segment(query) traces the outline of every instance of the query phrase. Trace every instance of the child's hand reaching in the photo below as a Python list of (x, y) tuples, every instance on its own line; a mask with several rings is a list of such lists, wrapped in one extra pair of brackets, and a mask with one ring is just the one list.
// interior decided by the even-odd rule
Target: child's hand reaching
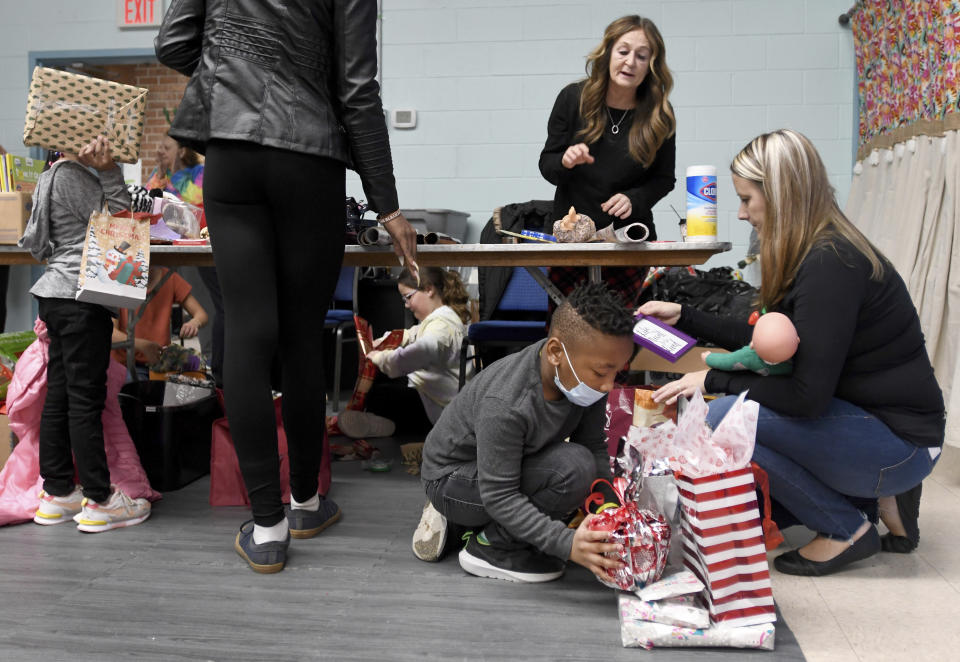
[(595, 515), (591, 514), (584, 519), (576, 530), (573, 541), (570, 556), (570, 560), (582, 565), (596, 575), (603, 577), (607, 576), (606, 569), (620, 569), (624, 564), (618, 559), (605, 556), (606, 553), (618, 553), (623, 549), (620, 544), (606, 542), (609, 533), (605, 531), (596, 531), (588, 528), (588, 524)]
[(180, 332), (180, 337), (184, 339), (192, 338), (197, 336), (199, 332), (199, 326), (195, 320), (191, 319), (181, 325)]

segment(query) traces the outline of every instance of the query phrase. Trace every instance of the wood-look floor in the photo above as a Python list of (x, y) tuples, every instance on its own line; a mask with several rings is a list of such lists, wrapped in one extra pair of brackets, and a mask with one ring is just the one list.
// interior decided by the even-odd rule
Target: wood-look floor
[(392, 473), (365, 473), (356, 462), (335, 463), (332, 495), (344, 511), (343, 519), (313, 540), (293, 540), (287, 568), (279, 574), (263, 576), (250, 571), (232, 549), (234, 532), (249, 515), (243, 508), (212, 508), (207, 503), (208, 478), (166, 495), (143, 525), (94, 535), (80, 533), (70, 524), (48, 528), (30, 524), (0, 528), (0, 660), (378, 660), (634, 660), (654, 658), (685, 661), (738, 660), (749, 654), (763, 660), (804, 660), (796, 640), (780, 620), (775, 653), (723, 650), (665, 649), (650, 652), (620, 647), (615, 594), (573, 564), (561, 580), (541, 585), (521, 585), (467, 576), (453, 556), (433, 565), (414, 559), (409, 542), (424, 500), (418, 479), (403, 472), (396, 443), (385, 439), (380, 444), (387, 456), (396, 457)]

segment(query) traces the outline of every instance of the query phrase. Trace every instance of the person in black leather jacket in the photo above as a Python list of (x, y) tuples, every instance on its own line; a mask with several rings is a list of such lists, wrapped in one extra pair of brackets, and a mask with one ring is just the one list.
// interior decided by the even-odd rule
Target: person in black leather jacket
[[(320, 333), (341, 267), (344, 250), (345, 166), (357, 171), (370, 206), (393, 238), (396, 255), (415, 269), (416, 234), (399, 209), (388, 136), (376, 77), (376, 2), (372, 0), (317, 0), (310, 2), (267, 0), (173, 0), (154, 44), (160, 62), (191, 77), (168, 134), (206, 156), (205, 208), (227, 318), (224, 370), (225, 404), (236, 451), (253, 510), (253, 520), (242, 525), (233, 546), (256, 572), (278, 572), (285, 566), (290, 537), (310, 538), (340, 518), (339, 506), (317, 493), (325, 425), (324, 376)], [(291, 509), (285, 514), (281, 498), (276, 426), (271, 393), (271, 365), (277, 356), (281, 366), (284, 424), (290, 452)]]

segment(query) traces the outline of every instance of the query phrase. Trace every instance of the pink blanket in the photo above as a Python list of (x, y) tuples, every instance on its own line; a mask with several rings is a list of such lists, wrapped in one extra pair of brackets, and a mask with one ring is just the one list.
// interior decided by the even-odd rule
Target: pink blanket
[[(0, 473), (0, 526), (32, 520), (38, 504), (38, 496), (43, 487), (39, 472), (38, 447), (39, 428), (46, 392), (46, 373), (49, 342), (44, 323), (38, 319), (33, 327), (39, 338), (20, 356), (8, 390), (7, 406), (11, 429), (20, 440)], [(121, 364), (111, 360), (108, 371), (106, 404), (102, 416), (104, 437), (111, 482), (132, 498), (145, 497), (153, 502), (162, 496), (151, 488), (121, 414), (118, 395), (124, 383), (126, 372)]]

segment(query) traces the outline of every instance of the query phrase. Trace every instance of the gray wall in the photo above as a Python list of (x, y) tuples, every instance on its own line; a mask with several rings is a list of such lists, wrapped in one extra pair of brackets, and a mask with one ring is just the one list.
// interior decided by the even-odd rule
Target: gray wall
[[(849, 189), (854, 137), (854, 58), (851, 32), (838, 26), (837, 16), (851, 6), (853, 0), (676, 0), (628, 2), (597, 0), (382, 0), (382, 82), (385, 108), (414, 108), (419, 116), (416, 130), (390, 130), (401, 202), (404, 208), (450, 208), (471, 213), (469, 238), (475, 238), (496, 205), (552, 197), (552, 187), (540, 177), (537, 164), (550, 108), (560, 87), (583, 76), (584, 57), (600, 39), (604, 26), (618, 16), (636, 12), (654, 19), (663, 34), (676, 85), (671, 99), (678, 117), (677, 188), (653, 210), (662, 239), (678, 239), (676, 218), (668, 205), (684, 211), (683, 178), (687, 165), (715, 164), (719, 173), (719, 236), (734, 243), (733, 252), (712, 259), (707, 266), (736, 263), (746, 252), (750, 228), (736, 219), (736, 198), (726, 169), (733, 154), (757, 133), (783, 127), (795, 128), (811, 137), (824, 158), (842, 205)], [(28, 53), (44, 51), (90, 52), (152, 48), (152, 30), (125, 31), (115, 28), (116, 0), (41, 0), (16, 3), (0, 25), (0, 142), (10, 151), (25, 153), (21, 140), (24, 108), (29, 78)], [(9, 330), (30, 327), (26, 268), (16, 268), (11, 281)], [(347, 191), (362, 198), (358, 179), (351, 175)]]

